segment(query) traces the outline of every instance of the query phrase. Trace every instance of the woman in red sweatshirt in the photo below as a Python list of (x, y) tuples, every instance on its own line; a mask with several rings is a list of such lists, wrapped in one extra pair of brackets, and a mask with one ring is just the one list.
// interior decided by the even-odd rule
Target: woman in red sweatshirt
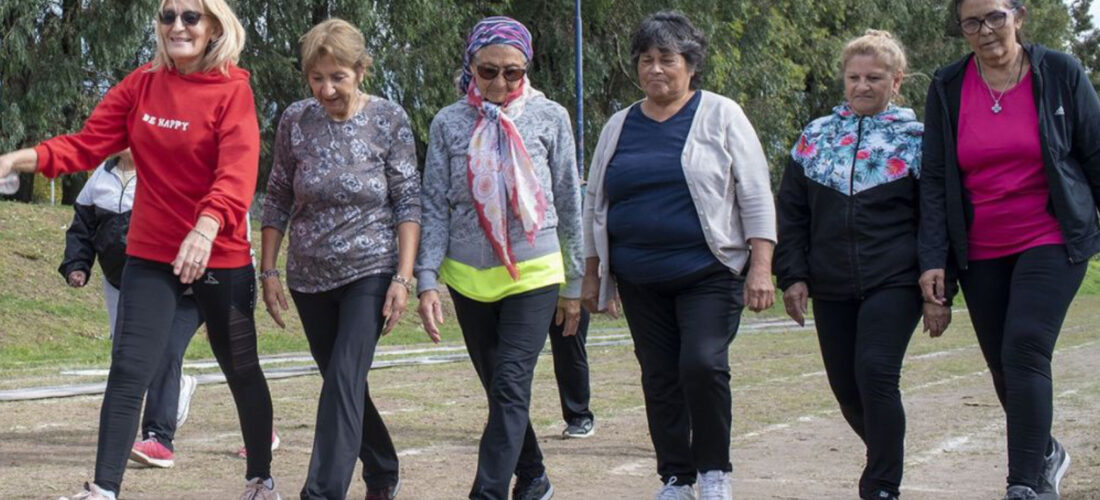
[(137, 69), (107, 93), (79, 132), (47, 140), (35, 147), (0, 155), (0, 178), (14, 171), (41, 173), (48, 177), (93, 168), (112, 153), (130, 147), (142, 179), (136, 192), (121, 288), (120, 324), (101, 412), (94, 482), (74, 498), (96, 500), (116, 498), (138, 424), (142, 396), (163, 354), (176, 304), (185, 288), (191, 287), (208, 326), (211, 345), (235, 400), (248, 453), (245, 499), (279, 499), (270, 477), (272, 408), (269, 391), (257, 358), (254, 316), (255, 279), (246, 232), (247, 213), (256, 185), (259, 150), (259, 132), (248, 72), (235, 66), (244, 43), (244, 29), (224, 0), (163, 0), (157, 14), (156, 51), (152, 62)]

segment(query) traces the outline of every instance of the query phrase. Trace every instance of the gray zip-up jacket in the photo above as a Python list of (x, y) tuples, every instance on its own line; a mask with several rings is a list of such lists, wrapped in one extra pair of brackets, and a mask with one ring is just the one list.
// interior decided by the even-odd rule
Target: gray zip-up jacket
[[(445, 257), (479, 269), (486, 269), (503, 265), (495, 254), (479, 223), (467, 179), (467, 151), (477, 117), (476, 111), (463, 99), (440, 110), (431, 123), (422, 186), (422, 235), (416, 267), (419, 294), (436, 288), (440, 267)], [(517, 264), (561, 251), (566, 281), (560, 292), (561, 297), (575, 299), (580, 297), (580, 283), (584, 273), (581, 219), (581, 198), (575, 146), (568, 113), (562, 106), (542, 96), (534, 96), (525, 105), (523, 112), (514, 122), (530, 155), (549, 205), (543, 226), (537, 234), (533, 245), (528, 242), (520, 223), (510, 215), (509, 237)]]
[[(698, 213), (706, 242), (718, 260), (738, 274), (742, 272), (750, 254), (749, 238), (776, 241), (776, 218), (767, 161), (755, 131), (739, 105), (726, 97), (700, 90), (703, 94), (681, 155), (681, 163), (692, 199)], [(604, 184), (606, 169), (616, 150), (629, 107), (612, 116), (602, 130), (591, 164), (584, 207), (585, 255), (599, 258), (600, 280), (599, 308), (605, 308), (615, 289), (614, 279), (610, 272), (609, 242), (607, 230), (608, 201)]]

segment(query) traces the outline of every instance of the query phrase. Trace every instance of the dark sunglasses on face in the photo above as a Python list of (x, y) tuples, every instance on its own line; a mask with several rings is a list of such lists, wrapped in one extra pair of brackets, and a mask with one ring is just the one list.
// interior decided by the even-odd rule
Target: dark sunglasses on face
[(973, 35), (979, 32), (983, 24), (987, 26), (993, 31), (1003, 28), (1006, 24), (1009, 14), (1018, 10), (1014, 8), (1007, 11), (995, 11), (982, 18), (971, 17), (960, 21), (959, 25), (961, 30), (964, 34)]
[(499, 74), (503, 74), (504, 79), (509, 82), (514, 82), (522, 79), (526, 73), (526, 69), (521, 67), (512, 66), (502, 69), (496, 66), (488, 65), (479, 65), (476, 69), (479, 76), (485, 80), (494, 80)]
[(159, 20), (161, 24), (168, 25), (173, 25), (178, 16), (186, 26), (196, 26), (200, 21), (203, 15), (202, 13), (188, 10), (178, 14), (175, 10), (168, 9), (159, 13)]

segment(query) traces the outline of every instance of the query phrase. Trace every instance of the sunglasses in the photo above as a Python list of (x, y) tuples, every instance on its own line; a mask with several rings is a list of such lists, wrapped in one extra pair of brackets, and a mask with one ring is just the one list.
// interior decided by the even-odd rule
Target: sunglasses
[(186, 26), (196, 26), (204, 15), (200, 12), (187, 10), (181, 13), (169, 9), (159, 13), (158, 17), (161, 24), (168, 25), (173, 25), (178, 16)]
[(509, 82), (514, 82), (522, 79), (525, 75), (527, 70), (522, 67), (512, 66), (502, 69), (496, 66), (488, 65), (480, 65), (476, 67), (478, 76), (485, 80), (494, 80), (498, 75), (503, 74), (504, 79)]

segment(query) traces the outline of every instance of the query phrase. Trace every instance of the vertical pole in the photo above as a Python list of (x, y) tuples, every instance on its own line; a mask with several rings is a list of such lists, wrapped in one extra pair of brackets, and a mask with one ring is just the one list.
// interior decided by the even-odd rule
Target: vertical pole
[(584, 152), (584, 97), (583, 74), (583, 42), (582, 31), (581, 0), (575, 0), (575, 81), (576, 87), (575, 91), (576, 97), (576, 132), (577, 166), (581, 177), (583, 180), (585, 171)]
[(56, 204), (55, 184), (55, 180), (51, 178), (50, 183), (50, 202), (51, 206), (55, 206)]

